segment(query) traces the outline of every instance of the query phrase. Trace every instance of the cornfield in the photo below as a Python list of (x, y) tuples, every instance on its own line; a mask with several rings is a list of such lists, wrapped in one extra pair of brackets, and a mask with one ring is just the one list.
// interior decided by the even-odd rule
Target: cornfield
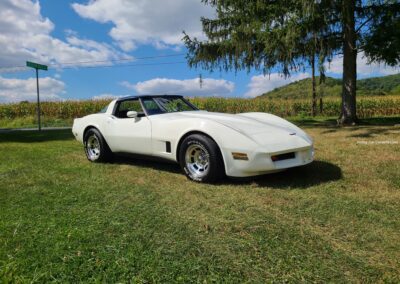
[[(266, 112), (275, 114), (282, 117), (310, 116), (310, 101), (303, 99), (256, 99), (224, 98), (211, 97), (213, 98), (191, 98), (190, 101), (201, 109), (212, 111), (231, 113), (248, 112)], [(109, 100), (86, 100), (84, 101), (42, 102), (41, 106), (42, 115), (45, 118), (70, 119), (84, 116), (88, 114), (97, 112), (109, 103)], [(360, 118), (365, 118), (377, 116), (387, 116), (400, 115), (400, 96), (386, 96), (384, 97), (364, 97), (358, 98), (357, 105), (357, 113)], [(11, 119), (36, 116), (36, 103), (21, 102), (23, 103), (3, 104), (0, 105), (0, 119)], [(336, 98), (325, 98), (323, 104), (323, 113), (319, 115), (330, 117), (339, 115), (340, 109), (340, 99)]]
[[(212, 111), (231, 113), (250, 112), (268, 112), (283, 117), (311, 116), (311, 104), (310, 100), (304, 99), (268, 99), (262, 98), (250, 99), (228, 98), (194, 98), (190, 100), (201, 109)], [(377, 116), (387, 116), (400, 115), (400, 96), (387, 96), (383, 97), (363, 97), (357, 99), (357, 113), (360, 118), (365, 118)], [(341, 101), (339, 98), (325, 98), (323, 101), (323, 112), (319, 115), (330, 117), (340, 115)]]

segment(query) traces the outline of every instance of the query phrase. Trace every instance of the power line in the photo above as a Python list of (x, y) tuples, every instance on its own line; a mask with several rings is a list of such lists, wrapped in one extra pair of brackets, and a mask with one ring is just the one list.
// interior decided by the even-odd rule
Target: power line
[(114, 60), (108, 60), (90, 61), (76, 62), (58, 63), (48, 64), (51, 65), (55, 66), (62, 65), (68, 65), (81, 64), (100, 63), (106, 63), (110, 62), (111, 63), (115, 62), (132, 61), (140, 60), (155, 59), (159, 58), (176, 57), (181, 56), (186, 54), (170, 54), (168, 55), (150, 56), (135, 58), (125, 58)]
[[(45, 64), (50, 66), (75, 65), (83, 64), (108, 63), (114, 63), (128, 61), (144, 60), (161, 58), (176, 57), (182, 56), (186, 54), (183, 53), (179, 53), (181, 54), (170, 54), (164, 55), (150, 56), (140, 57), (128, 58), (124, 58), (112, 60), (107, 60), (87, 61), (67, 62), (51, 63), (47, 64)], [(2, 68), (3, 69), (23, 68), (27, 67), (25, 65), (23, 66), (6, 66), (0, 67), (0, 72)], [(61, 67), (59, 68), (63, 69), (65, 68)], [(80, 67), (82, 66), (78, 66), (76, 67)]]
[[(70, 69), (89, 68), (112, 68), (127, 67), (144, 66), (148, 66), (167, 65), (171, 65), (187, 63), (186, 61), (178, 61), (174, 62), (167, 62), (155, 63), (151, 63), (131, 64), (109, 65), (89, 66), (77, 66), (63, 67), (60, 69)], [(55, 70), (58, 68), (49, 68)]]

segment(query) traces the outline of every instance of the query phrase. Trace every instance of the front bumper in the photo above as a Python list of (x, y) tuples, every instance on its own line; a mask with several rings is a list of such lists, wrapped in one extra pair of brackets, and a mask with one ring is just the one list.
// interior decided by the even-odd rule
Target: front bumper
[[(285, 169), (305, 165), (311, 163), (314, 159), (314, 150), (313, 145), (305, 147), (288, 149), (277, 152), (266, 152), (265, 149), (259, 149), (253, 152), (243, 151), (248, 155), (248, 160), (237, 160), (232, 157), (232, 152), (242, 152), (239, 150), (223, 149), (223, 156), (224, 156), (226, 175), (234, 177), (244, 177), (253, 176), (276, 172)], [(294, 153), (294, 157), (276, 161), (273, 161), (271, 157), (277, 155), (285, 154), (287, 153)]]

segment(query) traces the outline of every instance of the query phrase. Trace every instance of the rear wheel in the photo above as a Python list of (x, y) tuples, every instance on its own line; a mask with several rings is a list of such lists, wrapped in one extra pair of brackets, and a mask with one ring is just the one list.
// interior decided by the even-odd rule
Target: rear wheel
[(181, 167), (188, 178), (195, 181), (208, 183), (215, 182), (223, 176), (224, 168), (222, 157), (217, 144), (213, 140), (206, 136), (198, 134), (187, 136), (180, 147), (179, 159)]
[(84, 139), (84, 147), (86, 155), (88, 160), (92, 162), (105, 162), (109, 161), (112, 157), (112, 153), (103, 137), (99, 131), (94, 128), (92, 128), (85, 132)]

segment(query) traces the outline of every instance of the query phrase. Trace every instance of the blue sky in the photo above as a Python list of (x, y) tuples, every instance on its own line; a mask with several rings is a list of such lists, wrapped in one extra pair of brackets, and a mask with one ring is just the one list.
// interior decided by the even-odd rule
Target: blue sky
[[(48, 72), (40, 72), (42, 100), (84, 99), (135, 94), (160, 93), (178, 93), (188, 96), (221, 96), (254, 97), (274, 88), (309, 76), (309, 70), (294, 74), (285, 81), (277, 72), (265, 77), (257, 71), (245, 72), (210, 72), (203, 70), (190, 69), (185, 62), (185, 49), (181, 41), (183, 29), (189, 34), (202, 38), (200, 16), (212, 17), (214, 11), (197, 0), (131, 0), (103, 0), (91, 1), (43, 0), (39, 1), (23, 0), (2, 0), (0, 4), (0, 79), (0, 102), (13, 102), (35, 99), (35, 88), (34, 71), (23, 68), (12, 68), (16, 66), (24, 66), (27, 59), (52, 66)], [(358, 76), (362, 78), (397, 73), (397, 70), (377, 65), (367, 65), (361, 54), (358, 61)], [(328, 75), (341, 78), (341, 58), (335, 58), (328, 71)], [(113, 64), (113, 67), (99, 67), (119, 59), (131, 59)], [(171, 56), (143, 60), (142, 57), (172, 55)], [(87, 64), (64, 64), (88, 61), (93, 63)], [(199, 74), (203, 75), (203, 83), (200, 89)], [(135, 66), (115, 67), (122, 64)], [(84, 69), (79, 65), (91, 66)]]

